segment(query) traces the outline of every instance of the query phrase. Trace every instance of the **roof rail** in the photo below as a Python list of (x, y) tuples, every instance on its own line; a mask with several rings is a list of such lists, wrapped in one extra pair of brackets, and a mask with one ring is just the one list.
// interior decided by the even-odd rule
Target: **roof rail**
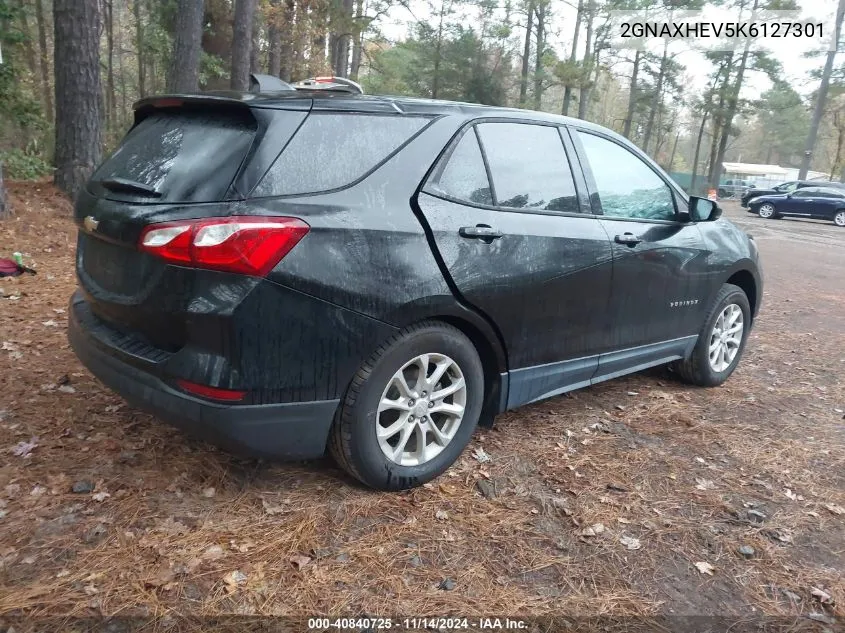
[(272, 75), (252, 73), (250, 76), (250, 84), (249, 91), (256, 93), (284, 91), (290, 91), (295, 90), (293, 86)]
[(293, 84), (294, 89), (315, 90), (322, 90), (344, 92), (356, 94), (364, 94), (362, 86), (356, 82), (344, 77), (324, 76), (322, 77), (316, 77), (302, 80)]

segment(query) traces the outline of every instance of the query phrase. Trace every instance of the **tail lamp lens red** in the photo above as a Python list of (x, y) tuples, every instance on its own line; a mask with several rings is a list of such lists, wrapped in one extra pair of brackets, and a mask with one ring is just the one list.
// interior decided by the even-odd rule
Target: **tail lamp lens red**
[(243, 399), (247, 392), (240, 390), (234, 390), (218, 388), (179, 379), (177, 384), (183, 391), (206, 398), (230, 402), (239, 401)]
[(280, 217), (235, 216), (231, 217), (161, 223), (147, 226), (142, 233), (139, 245), (140, 249), (174, 264), (258, 276), (264, 276), (272, 270), (309, 231), (309, 225), (298, 218)]

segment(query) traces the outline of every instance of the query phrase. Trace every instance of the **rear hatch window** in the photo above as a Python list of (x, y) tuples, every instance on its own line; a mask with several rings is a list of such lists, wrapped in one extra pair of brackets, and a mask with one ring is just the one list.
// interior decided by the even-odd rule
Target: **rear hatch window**
[(255, 137), (257, 123), (247, 109), (180, 108), (155, 111), (139, 122), (127, 135), (118, 148), (93, 175), (87, 187), (92, 194), (109, 199), (139, 203), (193, 203), (219, 201), (224, 199)]
[(330, 191), (348, 186), (360, 180), (391, 157), (395, 152), (423, 129), (432, 119), (417, 116), (346, 113), (311, 113), (253, 192), (255, 197), (305, 194)]

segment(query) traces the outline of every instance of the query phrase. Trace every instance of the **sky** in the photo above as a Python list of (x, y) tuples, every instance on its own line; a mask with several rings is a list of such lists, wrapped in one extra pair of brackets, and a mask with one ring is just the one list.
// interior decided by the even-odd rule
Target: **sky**
[[(798, 92), (806, 96), (813, 92), (818, 86), (818, 80), (808, 75), (812, 70), (821, 68), (824, 62), (824, 55), (806, 59), (805, 53), (823, 48), (830, 42), (837, 0), (797, 0), (801, 18), (823, 23), (824, 41), (817, 38), (761, 39), (753, 44), (767, 49), (783, 64), (784, 76)], [(416, 19), (430, 19), (431, 11), (428, 0), (410, 0), (406, 7), (396, 4), (380, 23), (383, 34), (393, 41), (404, 39)], [(551, 24), (553, 33), (548, 41), (561, 57), (568, 56), (575, 23), (577, 0), (553, 0), (554, 19)], [(672, 45), (672, 51), (682, 50), (675, 59), (687, 67), (688, 79), (686, 83), (692, 89), (705, 89), (711, 66), (700, 53), (689, 48), (683, 41)], [(752, 96), (754, 92), (763, 93), (770, 85), (769, 79), (759, 73), (750, 73), (745, 83), (744, 96)], [(708, 7), (702, 19), (717, 22), (732, 20), (730, 15), (712, 7)], [(651, 39), (645, 44), (649, 49), (661, 53), (662, 41)], [(628, 69), (620, 69), (620, 73), (625, 73)], [(438, 0), (432, 0), (439, 5)]]

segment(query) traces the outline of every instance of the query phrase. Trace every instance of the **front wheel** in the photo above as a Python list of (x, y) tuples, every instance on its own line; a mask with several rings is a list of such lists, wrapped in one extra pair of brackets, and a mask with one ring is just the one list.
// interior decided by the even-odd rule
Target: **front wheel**
[(351, 382), (332, 430), (329, 448), (337, 463), (350, 474), (367, 485), (382, 490), (400, 490), (418, 486), (440, 475), (456, 460), (469, 442), (479, 419), (484, 395), (484, 375), (478, 353), (469, 339), (458, 328), (439, 322), (425, 322), (404, 329), (379, 348), (360, 368)]
[(768, 219), (773, 218), (776, 212), (775, 207), (770, 203), (765, 203), (758, 208), (758, 214), (761, 218)]
[(690, 357), (675, 364), (673, 368), (685, 381), (695, 385), (709, 387), (717, 386), (725, 382), (735, 369), (741, 358), (751, 326), (751, 311), (749, 301), (743, 290), (733, 284), (724, 284), (719, 292), (699, 334), (697, 342)]
[(840, 227), (845, 227), (845, 210), (839, 210), (834, 216), (834, 224)]

